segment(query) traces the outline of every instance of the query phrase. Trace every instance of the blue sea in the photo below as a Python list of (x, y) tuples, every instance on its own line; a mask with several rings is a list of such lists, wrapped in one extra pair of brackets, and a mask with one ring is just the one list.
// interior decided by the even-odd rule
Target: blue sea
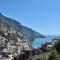
[(52, 40), (55, 36), (45, 36), (45, 38), (35, 38), (35, 39), (32, 43), (34, 47), (37, 47), (35, 48), (42, 46), (40, 45), (46, 42), (51, 42)]

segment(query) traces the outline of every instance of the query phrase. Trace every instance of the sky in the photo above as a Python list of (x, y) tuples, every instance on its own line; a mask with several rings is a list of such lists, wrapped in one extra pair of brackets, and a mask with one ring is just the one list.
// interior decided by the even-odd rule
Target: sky
[(0, 12), (3, 12), (1, 13), (8, 17), (12, 18), (18, 21), (23, 25), (31, 28), (38, 32), (42, 33), (40, 34), (53, 35), (60, 35), (60, 0), (0, 0)]

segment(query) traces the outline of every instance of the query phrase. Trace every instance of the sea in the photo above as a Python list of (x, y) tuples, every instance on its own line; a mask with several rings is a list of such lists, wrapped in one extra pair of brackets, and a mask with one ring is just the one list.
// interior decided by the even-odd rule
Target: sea
[(52, 42), (52, 39), (56, 37), (54, 36), (45, 36), (45, 38), (35, 38), (33, 42), (32, 41), (33, 47), (37, 48), (42, 46), (40, 45), (43, 44), (46, 42)]

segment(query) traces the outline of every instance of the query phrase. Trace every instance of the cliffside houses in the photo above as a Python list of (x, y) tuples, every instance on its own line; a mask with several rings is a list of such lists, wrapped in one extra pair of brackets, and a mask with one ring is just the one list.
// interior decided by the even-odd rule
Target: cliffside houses
[(60, 44), (60, 37), (56, 37), (54, 38), (53, 38), (51, 42), (45, 42), (45, 44), (42, 44), (41, 47), (42, 51), (51, 51), (51, 50), (55, 48), (53, 47), (57, 44)]
[[(20, 32), (17, 32), (15, 30), (11, 29), (11, 30), (2, 29), (2, 30), (0, 29), (0, 60), (12, 60), (14, 57), (20, 55), (22, 50), (25, 49), (25, 51), (30, 51), (31, 50), (31, 47), (29, 45), (28, 39), (25, 37), (23, 38), (23, 34), (21, 34)], [(23, 39), (21, 40), (21, 39)], [(24, 40), (22, 41), (22, 40)], [(28, 53), (29, 54), (29, 53)]]
[(57, 38), (52, 39), (52, 42), (53, 46), (59, 42), (60, 41), (60, 37), (55, 37)]

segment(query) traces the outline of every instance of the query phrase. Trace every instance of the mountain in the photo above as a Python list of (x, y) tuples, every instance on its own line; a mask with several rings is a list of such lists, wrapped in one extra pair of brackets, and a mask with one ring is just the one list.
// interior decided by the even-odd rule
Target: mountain
[(41, 38), (45, 37), (41, 34), (25, 26), (21, 25), (21, 23), (20, 23), (15, 20), (4, 16), (0, 13), (0, 19), (3, 19), (8, 22), (9, 26), (13, 28), (17, 31), (23, 33), (26, 37), (27, 35), (27, 38), (31, 41), (33, 41), (35, 37), (36, 38)]
[(34, 38), (41, 37), (45, 37), (43, 35), (37, 32), (36, 32), (33, 30), (29, 28), (22, 25), (20, 24), (22, 23), (20, 23), (15, 20), (4, 16), (0, 13), (0, 60), (2, 59), (3, 60), (8, 60), (6, 59), (11, 60), (15, 57), (18, 56), (22, 53), (22, 51), (26, 50), (31, 51), (32, 49), (32, 43), (31, 40), (32, 42)]

